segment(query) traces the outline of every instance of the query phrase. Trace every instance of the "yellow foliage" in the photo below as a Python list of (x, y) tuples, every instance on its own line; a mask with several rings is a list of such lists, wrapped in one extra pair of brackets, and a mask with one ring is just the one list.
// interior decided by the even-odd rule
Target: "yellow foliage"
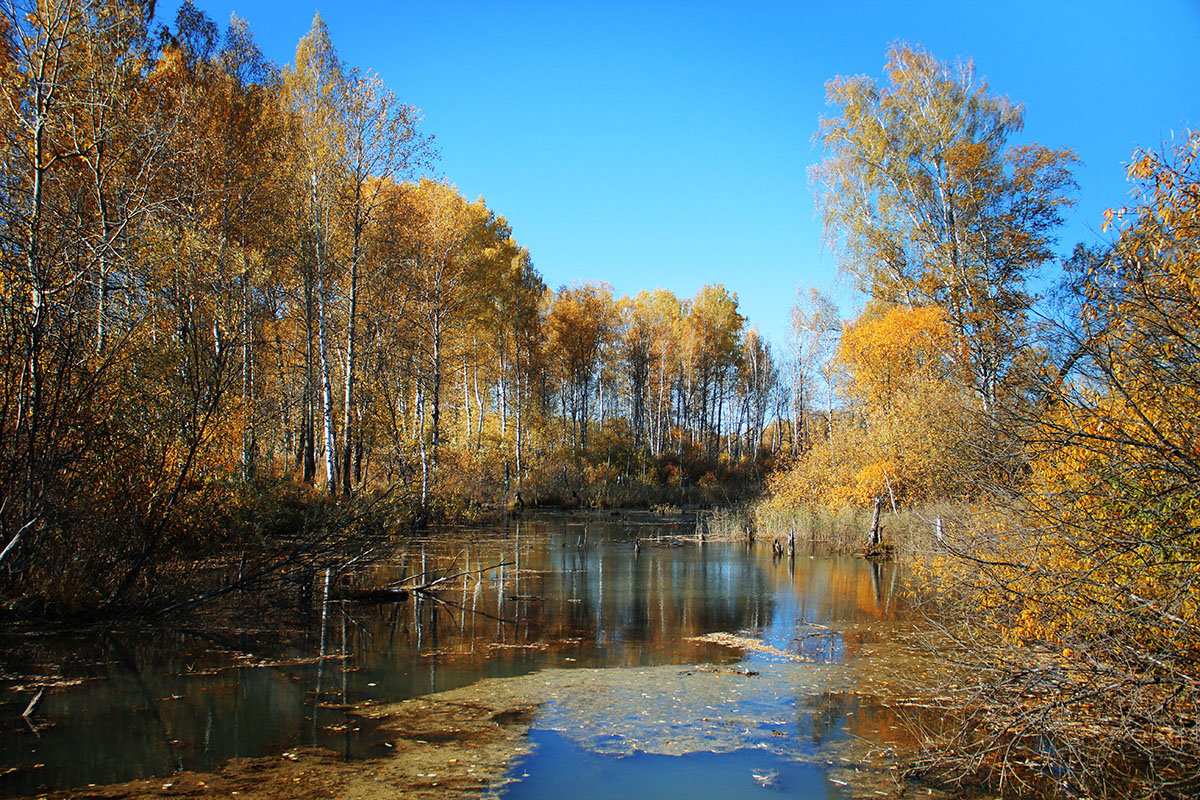
[(923, 306), (914, 308), (898, 307), (887, 309), (869, 307), (860, 318), (846, 328), (839, 347), (839, 358), (849, 369), (853, 378), (849, 391), (853, 397), (873, 407), (888, 409), (896, 402), (897, 395), (910, 391), (923, 382), (938, 381), (945, 372), (944, 356), (950, 345), (949, 329), (938, 306)]
[(844, 329), (837, 356), (850, 379), (844, 393), (854, 413), (840, 415), (842, 423), (834, 426), (833, 435), (815, 442), (804, 456), (784, 467), (768, 480), (773, 502), (781, 506), (818, 505), (836, 509), (845, 505), (868, 507), (877, 497), (894, 497), (897, 503), (917, 502), (958, 493), (969, 485), (971, 470), (960, 451), (970, 429), (965, 395), (947, 376), (947, 350), (952, 349), (951, 333), (938, 306), (908, 307), (873, 304)]
[(1200, 652), (1192, 621), (1200, 614), (1200, 381), (1200, 297), (1196, 277), (1200, 262), (1200, 171), (1196, 163), (1200, 134), (1194, 133), (1166, 154), (1140, 153), (1129, 170), (1141, 189), (1141, 205), (1134, 211), (1112, 212), (1107, 218), (1127, 222), (1111, 258), (1086, 277), (1087, 300), (1081, 349), (1088, 358), (1082, 379), (1057, 386), (1032, 442), (1029, 483), (1017, 531), (995, 530), (989, 543), (992, 568), (978, 580), (975, 598), (993, 611), (1011, 638), (1100, 643), (1112, 653), (1150, 653), (1161, 665)]
[(866, 505), (876, 498), (889, 494), (891, 481), (898, 473), (895, 462), (889, 459), (878, 459), (866, 464), (858, 470), (855, 479), (852, 496), (858, 505)]

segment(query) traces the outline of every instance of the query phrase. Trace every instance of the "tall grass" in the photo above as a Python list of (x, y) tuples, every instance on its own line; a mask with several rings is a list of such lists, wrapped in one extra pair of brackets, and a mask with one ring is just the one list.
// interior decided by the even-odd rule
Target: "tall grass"
[[(709, 538), (735, 540), (742, 539), (777, 540), (786, 543), (791, 536), (797, 545), (816, 546), (834, 552), (854, 552), (865, 550), (872, 517), (872, 510), (845, 506), (835, 509), (813, 506), (782, 508), (769, 502), (759, 501), (752, 504), (717, 510), (703, 519), (705, 533)], [(895, 553), (912, 556), (937, 550), (937, 520), (942, 518), (947, 526), (962, 510), (949, 503), (936, 503), (918, 508), (899, 508), (894, 512), (886, 504), (881, 510), (880, 523), (882, 543)]]

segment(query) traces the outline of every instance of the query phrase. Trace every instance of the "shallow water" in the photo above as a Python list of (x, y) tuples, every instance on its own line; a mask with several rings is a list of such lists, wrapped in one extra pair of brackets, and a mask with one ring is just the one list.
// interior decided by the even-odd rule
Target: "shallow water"
[(845, 797), (838, 787), (827, 780), (823, 769), (755, 749), (740, 750), (729, 753), (696, 752), (678, 756), (641, 753), (624, 756), (601, 754), (576, 745), (559, 732), (535, 729), (530, 737), (536, 749), (532, 756), (515, 766), (514, 776), (521, 779), (499, 794), (506, 800), (537, 800), (566, 797), (576, 800), (628, 800), (632, 798), (656, 798), (679, 797), (695, 800), (765, 800), (787, 797), (839, 799)]
[[(398, 700), (466, 685), (484, 678), (522, 675), (541, 668), (732, 664), (744, 657), (740, 651), (690, 638), (722, 630), (761, 638), (765, 645), (815, 664), (850, 665), (863, 641), (862, 622), (883, 631), (902, 609), (894, 568), (845, 557), (771, 558), (769, 545), (680, 541), (684, 526), (638, 517), (587, 520), (565, 515), (518, 522), (489, 531), (455, 531), (397, 545), (397, 551), (367, 571), (340, 580), (370, 586), (440, 567), (469, 572), (501, 564), (430, 599), (375, 606), (341, 602), (319, 603), (247, 629), (220, 626), (65, 635), (7, 635), (1, 639), (3, 673), (0, 677), (0, 795), (30, 794), (48, 787), (108, 783), (187, 769), (209, 770), (230, 757), (274, 754), (301, 744), (322, 744), (354, 757), (365, 751), (367, 735), (342, 713), (346, 705)], [(657, 755), (650, 746), (620, 757), (584, 747), (547, 714), (531, 734), (540, 746), (518, 769), (505, 797), (556, 797), (555, 774), (592, 769), (602, 785), (655, 796), (657, 784), (639, 784), (645, 775), (710, 775), (695, 786), (727, 786), (724, 797), (763, 796), (786, 789), (787, 796), (838, 797), (820, 768), (766, 753)], [(739, 701), (759, 717), (786, 716), (775, 736), (808, 753), (852, 724), (853, 704), (837, 693), (784, 698), (750, 695)], [(37, 684), (50, 685), (30, 726), (19, 717)], [(757, 781), (750, 772), (778, 773), (778, 781)], [(848, 625), (860, 631), (854, 638), (841, 635)], [(755, 755), (771, 763), (747, 767)]]

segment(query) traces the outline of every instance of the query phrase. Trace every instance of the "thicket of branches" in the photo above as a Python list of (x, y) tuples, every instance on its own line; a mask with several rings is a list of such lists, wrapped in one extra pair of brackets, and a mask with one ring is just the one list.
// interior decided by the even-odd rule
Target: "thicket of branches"
[(1013, 792), (1109, 797), (1193, 797), (1200, 788), (1200, 637), (1196, 628), (1200, 601), (1200, 339), (1200, 162), (1200, 134), (1191, 133), (1160, 152), (1139, 151), (1128, 170), (1138, 202), (1109, 216), (1120, 229), (1114, 247), (1074, 276), (1081, 311), (1077, 324), (1060, 332), (1071, 345), (1068, 371), (1046, 373), (1039, 415), (1026, 420), (1027, 479), (1016, 487), (1013, 511), (1005, 520), (965, 527), (941, 578), (964, 605), (963, 623), (987, 632), (967, 654), (976, 678), (963, 726), (929, 766), (938, 774), (960, 780), (982, 777)]

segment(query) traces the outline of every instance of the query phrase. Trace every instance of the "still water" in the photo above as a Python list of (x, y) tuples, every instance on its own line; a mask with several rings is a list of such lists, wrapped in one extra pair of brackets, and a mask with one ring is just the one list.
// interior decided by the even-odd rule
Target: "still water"
[[(379, 605), (339, 602), (314, 602), (249, 626), (193, 622), (179, 628), (92, 633), (0, 635), (0, 795), (24, 795), (55, 787), (103, 784), (191, 769), (208, 771), (231, 757), (265, 755), (317, 743), (354, 757), (363, 751), (365, 735), (344, 716), (345, 707), (367, 701), (389, 702), (549, 667), (612, 667), (770, 662), (772, 648), (817, 666), (853, 663), (858, 640), (843, 631), (867, 623), (884, 626), (904, 612), (893, 566), (805, 553), (777, 560), (767, 544), (695, 542), (687, 525), (631, 515), (597, 520), (565, 515), (518, 521), (487, 530), (456, 530), (402, 543), (370, 568), (335, 580), (335, 587), (376, 585), (437, 569), (471, 573), (431, 598)], [(575, 797), (651, 796), (687, 780), (692, 797), (841, 796), (820, 770), (757, 752), (675, 755), (605, 754), (561, 735), (553, 724), (534, 722), (534, 753), (513, 767), (517, 781), (496, 793), (507, 798), (557, 797), (575, 774), (595, 775), (591, 796), (573, 789)], [(843, 734), (854, 704), (822, 698), (771, 700), (793, 721), (769, 733), (810, 751)], [(769, 655), (757, 655), (693, 638), (718, 631), (760, 638)], [(49, 687), (30, 725), (20, 715), (39, 685)], [(819, 717), (825, 733), (816, 738), (810, 728)], [(759, 713), (768, 716), (780, 710), (766, 704)]]

